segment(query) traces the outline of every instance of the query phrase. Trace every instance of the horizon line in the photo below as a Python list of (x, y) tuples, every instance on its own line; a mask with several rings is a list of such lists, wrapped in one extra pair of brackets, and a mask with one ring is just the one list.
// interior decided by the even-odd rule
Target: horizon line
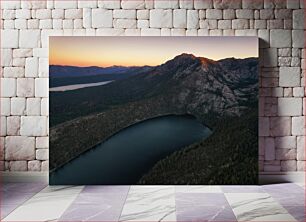
[[(193, 54), (189, 53), (182, 53), (167, 60), (160, 64), (156, 65), (147, 65), (149, 64), (143, 65), (111, 65), (107, 66), (93, 65), (87, 65), (81, 66), (83, 65), (64, 64), (49, 64), (49, 66), (65, 66), (78, 67), (82, 68), (95, 67), (102, 68), (119, 67), (143, 67), (145, 66), (152, 67), (161, 65), (171, 60), (180, 55), (185, 54), (191, 55), (196, 57), (199, 58), (203, 58), (208, 59), (214, 61), (218, 61), (231, 58), (236, 59), (243, 59), (254, 58), (258, 58), (258, 56), (242, 57), (225, 57), (217, 60), (201, 56), (197, 56)], [(49, 60), (50, 62), (50, 57)]]

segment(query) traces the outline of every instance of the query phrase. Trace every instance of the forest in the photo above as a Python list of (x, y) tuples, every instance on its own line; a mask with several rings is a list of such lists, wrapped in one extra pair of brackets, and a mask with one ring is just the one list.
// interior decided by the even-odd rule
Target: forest
[(187, 184), (191, 185), (196, 184), (221, 185), (225, 184), (228, 185), (243, 184), (247, 185), (258, 184), (258, 141), (257, 136), (258, 130), (257, 109), (255, 108), (240, 118), (229, 118), (221, 120), (217, 123), (212, 135), (207, 139), (198, 143), (193, 144), (183, 149), (172, 154), (166, 158), (160, 161), (154, 166), (152, 170), (142, 177), (138, 184), (158, 184), (162, 185), (167, 184)]
[[(120, 78), (106, 85), (74, 90), (63, 92), (50, 92), (50, 172), (54, 171), (80, 155), (106, 140), (116, 133), (125, 128), (141, 121), (159, 116), (175, 114), (180, 115), (188, 114), (193, 116), (204, 125), (212, 129), (213, 133), (208, 139), (181, 149), (160, 161), (145, 175), (140, 179), (139, 184), (251, 184), (257, 183), (258, 142), (258, 59), (254, 58), (239, 59), (229, 58), (218, 61), (214, 61), (188, 54), (182, 54), (156, 67), (137, 68), (137, 72), (131, 74), (126, 78)], [(64, 81), (70, 81), (68, 76)], [(69, 77), (79, 79), (84, 77)]]

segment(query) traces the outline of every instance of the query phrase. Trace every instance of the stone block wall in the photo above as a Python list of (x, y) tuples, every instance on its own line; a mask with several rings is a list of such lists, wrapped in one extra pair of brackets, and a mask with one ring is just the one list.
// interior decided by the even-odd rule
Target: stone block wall
[(304, 21), (305, 7), (304, 0), (120, 0), (67, 0), (63, 1), (53, 0), (44, 1), (16, 0), (3, 0), (1, 4), (1, 91), (0, 169), (7, 171), (48, 171), (48, 36), (57, 35), (92, 36), (116, 35), (127, 36), (258, 36), (260, 40), (260, 73), (259, 162), (260, 171), (272, 172), (289, 171), (305, 171), (305, 115), (306, 111), (305, 88), (305, 52), (304, 45), (305, 25)]

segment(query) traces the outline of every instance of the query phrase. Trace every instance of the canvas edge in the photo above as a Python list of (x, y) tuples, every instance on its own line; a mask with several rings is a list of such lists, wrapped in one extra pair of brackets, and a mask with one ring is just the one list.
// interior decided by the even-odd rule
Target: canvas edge
[[(298, 183), (304, 183), (305, 181), (305, 172), (259, 172), (259, 184), (283, 183), (289, 182)], [(1, 182), (3, 183), (16, 182), (16, 183), (21, 182), (39, 182), (48, 183), (49, 177), (49, 172), (45, 171), (47, 172), (1, 172)]]

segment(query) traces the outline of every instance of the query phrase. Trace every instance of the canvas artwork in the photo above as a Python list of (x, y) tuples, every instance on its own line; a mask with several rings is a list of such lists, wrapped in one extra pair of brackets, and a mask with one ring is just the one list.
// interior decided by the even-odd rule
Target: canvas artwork
[(133, 184), (160, 185), (257, 184), (258, 170), (258, 39), (254, 37), (79, 37), (59, 36), (49, 38), (50, 110), (50, 162), (49, 183), (53, 185), (128, 185)]

